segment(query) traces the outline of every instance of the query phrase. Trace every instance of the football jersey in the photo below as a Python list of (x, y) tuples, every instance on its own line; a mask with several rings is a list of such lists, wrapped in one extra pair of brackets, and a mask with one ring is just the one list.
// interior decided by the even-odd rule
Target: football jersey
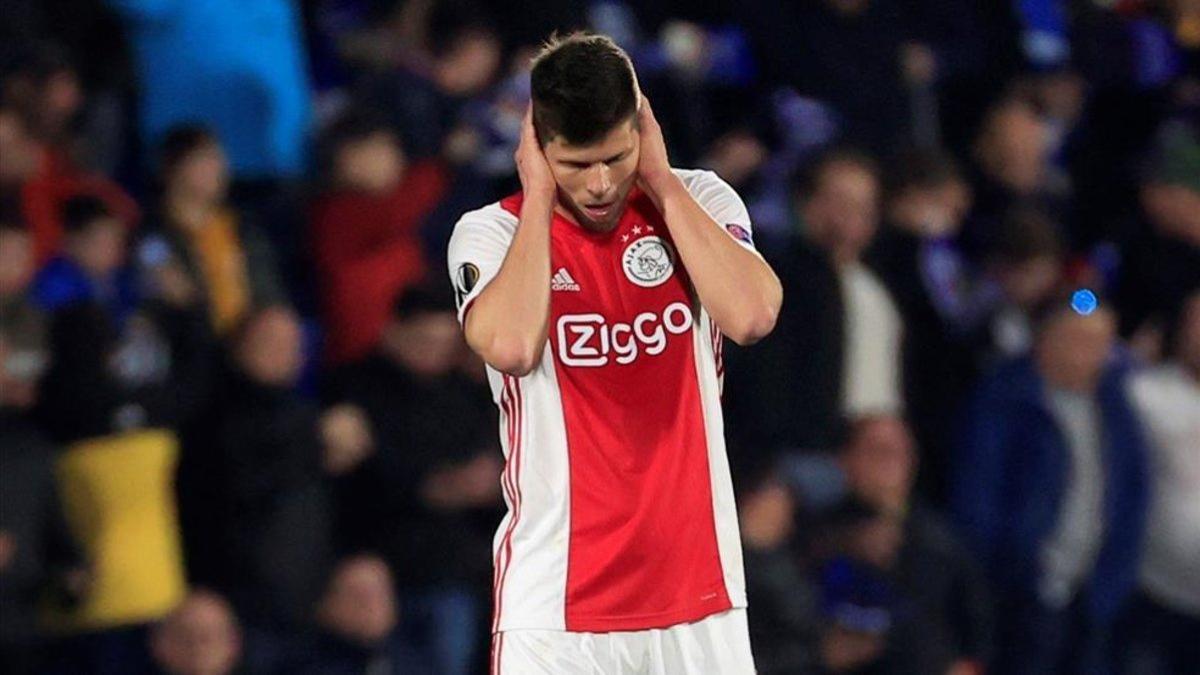
[[(489, 382), (498, 407), (505, 466), (501, 481), (508, 510), (494, 538), (493, 630), (542, 629), (594, 632), (642, 630), (692, 622), (746, 603), (738, 523), (726, 452), (720, 403), (722, 335), (698, 301), (662, 216), (648, 196), (634, 187), (617, 226), (607, 233), (592, 232), (555, 213), (551, 224), (549, 336), (538, 366), (521, 378), (488, 369)], [(519, 193), (461, 217), (449, 244), (448, 263), (463, 325), (474, 301), (498, 272), (516, 232), (522, 197)], [(676, 174), (712, 219), (740, 244), (753, 252), (750, 218), (738, 194), (711, 171), (675, 170)]]

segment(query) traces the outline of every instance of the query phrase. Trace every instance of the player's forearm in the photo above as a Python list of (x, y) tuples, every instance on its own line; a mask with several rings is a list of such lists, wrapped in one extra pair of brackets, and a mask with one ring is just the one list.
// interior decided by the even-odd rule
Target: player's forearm
[(701, 303), (723, 333), (740, 345), (750, 344), (766, 336), (773, 329), (782, 301), (782, 288), (776, 275), (761, 257), (745, 249), (730, 237), (695, 200), (681, 182), (675, 180), (660, 188), (661, 209), (677, 249)]
[(466, 335), (468, 343), (485, 362), (500, 371), (520, 376), (532, 371), (540, 360), (548, 334), (550, 290), (550, 228), (554, 201), (528, 197), (522, 207), (519, 224), (511, 246), (497, 275), (479, 295), (467, 316)]

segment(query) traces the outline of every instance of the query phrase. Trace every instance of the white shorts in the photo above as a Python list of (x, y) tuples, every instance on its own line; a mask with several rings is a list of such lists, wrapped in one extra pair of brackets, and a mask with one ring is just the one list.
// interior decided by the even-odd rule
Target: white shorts
[(749, 641), (746, 609), (736, 608), (693, 623), (643, 631), (592, 633), (548, 630), (511, 630), (494, 634), (492, 647), (492, 675), (754, 675), (755, 669)]

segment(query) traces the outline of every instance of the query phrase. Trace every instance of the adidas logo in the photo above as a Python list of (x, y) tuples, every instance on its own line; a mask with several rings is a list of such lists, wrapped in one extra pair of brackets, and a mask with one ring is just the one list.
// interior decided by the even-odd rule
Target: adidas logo
[(560, 268), (553, 276), (551, 282), (551, 291), (565, 291), (578, 292), (581, 290), (579, 285), (571, 276), (565, 268)]

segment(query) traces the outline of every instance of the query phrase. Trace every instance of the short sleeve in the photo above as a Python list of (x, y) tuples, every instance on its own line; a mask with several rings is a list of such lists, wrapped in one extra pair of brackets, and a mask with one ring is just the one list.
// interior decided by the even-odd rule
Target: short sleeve
[(689, 192), (713, 219), (720, 226), (738, 243), (749, 250), (756, 251), (753, 241), (753, 230), (748, 211), (742, 199), (732, 187), (714, 172), (705, 170), (676, 170), (676, 174), (682, 179)]
[(455, 295), (458, 317), (461, 324), (465, 325), (465, 318), (473, 302), (499, 271), (514, 236), (518, 220), (516, 216), (503, 209), (497, 203), (487, 207), (464, 214), (455, 226), (449, 245), (447, 254), (448, 270)]

